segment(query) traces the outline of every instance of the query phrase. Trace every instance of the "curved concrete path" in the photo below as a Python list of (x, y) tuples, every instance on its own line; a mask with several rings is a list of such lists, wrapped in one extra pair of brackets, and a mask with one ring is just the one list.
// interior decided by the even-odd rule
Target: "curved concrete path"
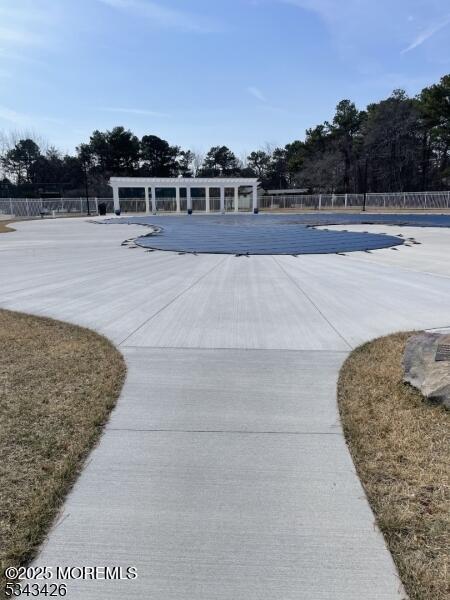
[(415, 236), (423, 245), (344, 256), (305, 256), (301, 257), (181, 255), (120, 247), (121, 240), (142, 234), (141, 226), (99, 226), (82, 220), (62, 219), (19, 223), (17, 232), (0, 235), (0, 306), (69, 321), (96, 329), (114, 341), (126, 356), (129, 372), (122, 395), (98, 447), (93, 452), (36, 562), (42, 565), (136, 566), (139, 577), (132, 582), (69, 581), (67, 598), (89, 600), (136, 598), (159, 600), (392, 600), (404, 597), (392, 560), (377, 529), (343, 439), (334, 394), (339, 368), (350, 350), (365, 340), (397, 330), (450, 327), (450, 229), (368, 228)]

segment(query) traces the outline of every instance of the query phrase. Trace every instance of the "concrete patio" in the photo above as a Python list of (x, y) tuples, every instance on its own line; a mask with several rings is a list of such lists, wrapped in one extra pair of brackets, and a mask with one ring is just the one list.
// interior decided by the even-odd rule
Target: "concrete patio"
[(414, 237), (422, 244), (346, 255), (278, 256), (181, 255), (121, 246), (122, 240), (143, 234), (140, 225), (97, 226), (81, 218), (15, 223), (17, 231), (0, 236), (0, 307), (53, 317), (95, 329), (116, 342), (126, 359), (129, 371), (122, 395), (100, 442), (91, 455), (36, 561), (42, 565), (136, 566), (139, 578), (131, 582), (69, 581), (67, 598), (89, 600), (135, 598), (162, 600), (391, 600), (405, 597), (392, 561), (379, 532), (350, 458), (340, 426), (335, 394), (339, 368), (352, 348), (372, 338), (398, 330), (450, 327), (450, 230), (372, 226), (345, 226), (347, 230), (382, 232)]

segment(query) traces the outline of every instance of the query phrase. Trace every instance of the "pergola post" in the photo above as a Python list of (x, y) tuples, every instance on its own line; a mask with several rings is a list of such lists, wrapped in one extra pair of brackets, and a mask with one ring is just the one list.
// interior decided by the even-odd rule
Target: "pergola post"
[(153, 186), (151, 188), (151, 197), (152, 213), (154, 213), (155, 214), (157, 209), (156, 204), (156, 188), (157, 187)]
[(222, 184), (220, 187), (220, 212), (224, 213), (225, 211), (225, 188)]
[(210, 189), (209, 187), (205, 187), (205, 210), (206, 212), (210, 212)]
[(237, 212), (238, 212), (239, 208), (239, 186), (235, 186), (234, 189), (234, 211)]
[(178, 185), (175, 187), (176, 201), (176, 212), (180, 212), (181, 208), (180, 207), (180, 188)]
[(119, 211), (120, 211), (120, 203), (119, 190), (118, 186), (113, 186), (113, 192), (114, 208), (114, 212)]
[(187, 205), (187, 209), (188, 211), (192, 211), (192, 203), (191, 190), (189, 186), (187, 186), (186, 189)]
[(258, 203), (257, 184), (254, 184), (253, 187), (253, 195), (252, 193), (253, 199), (253, 212), (257, 212), (258, 208)]
[(149, 192), (149, 191), (147, 186), (146, 185), (144, 189), (145, 195), (145, 210), (146, 214), (149, 214), (150, 212)]

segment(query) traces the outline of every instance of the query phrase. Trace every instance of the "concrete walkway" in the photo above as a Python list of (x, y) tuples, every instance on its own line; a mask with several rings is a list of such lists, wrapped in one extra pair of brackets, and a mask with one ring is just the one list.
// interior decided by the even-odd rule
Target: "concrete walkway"
[[(139, 577), (132, 582), (69, 581), (68, 599), (98, 600), (136, 598), (159, 600), (392, 600), (404, 597), (394, 565), (378, 531), (343, 439), (335, 399), (336, 382), (340, 366), (351, 348), (371, 338), (397, 330), (450, 327), (450, 263), (450, 230), (409, 228), (400, 232), (424, 242), (418, 246), (341, 256), (251, 256), (181, 255), (120, 247), (120, 241), (143, 233), (139, 226), (101, 226), (75, 219), (18, 223), (17, 232), (0, 235), (0, 306), (69, 321), (96, 329), (118, 344), (130, 368), (122, 395), (98, 447), (93, 452), (36, 562), (42, 565), (136, 566)], [(360, 228), (390, 231), (388, 227)]]

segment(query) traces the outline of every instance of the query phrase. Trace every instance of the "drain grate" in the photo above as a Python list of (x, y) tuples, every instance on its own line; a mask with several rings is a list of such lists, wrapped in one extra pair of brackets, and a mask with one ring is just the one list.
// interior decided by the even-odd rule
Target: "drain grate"
[(445, 361), (450, 361), (450, 343), (448, 344), (442, 344), (438, 345), (436, 352), (435, 359), (436, 362)]

